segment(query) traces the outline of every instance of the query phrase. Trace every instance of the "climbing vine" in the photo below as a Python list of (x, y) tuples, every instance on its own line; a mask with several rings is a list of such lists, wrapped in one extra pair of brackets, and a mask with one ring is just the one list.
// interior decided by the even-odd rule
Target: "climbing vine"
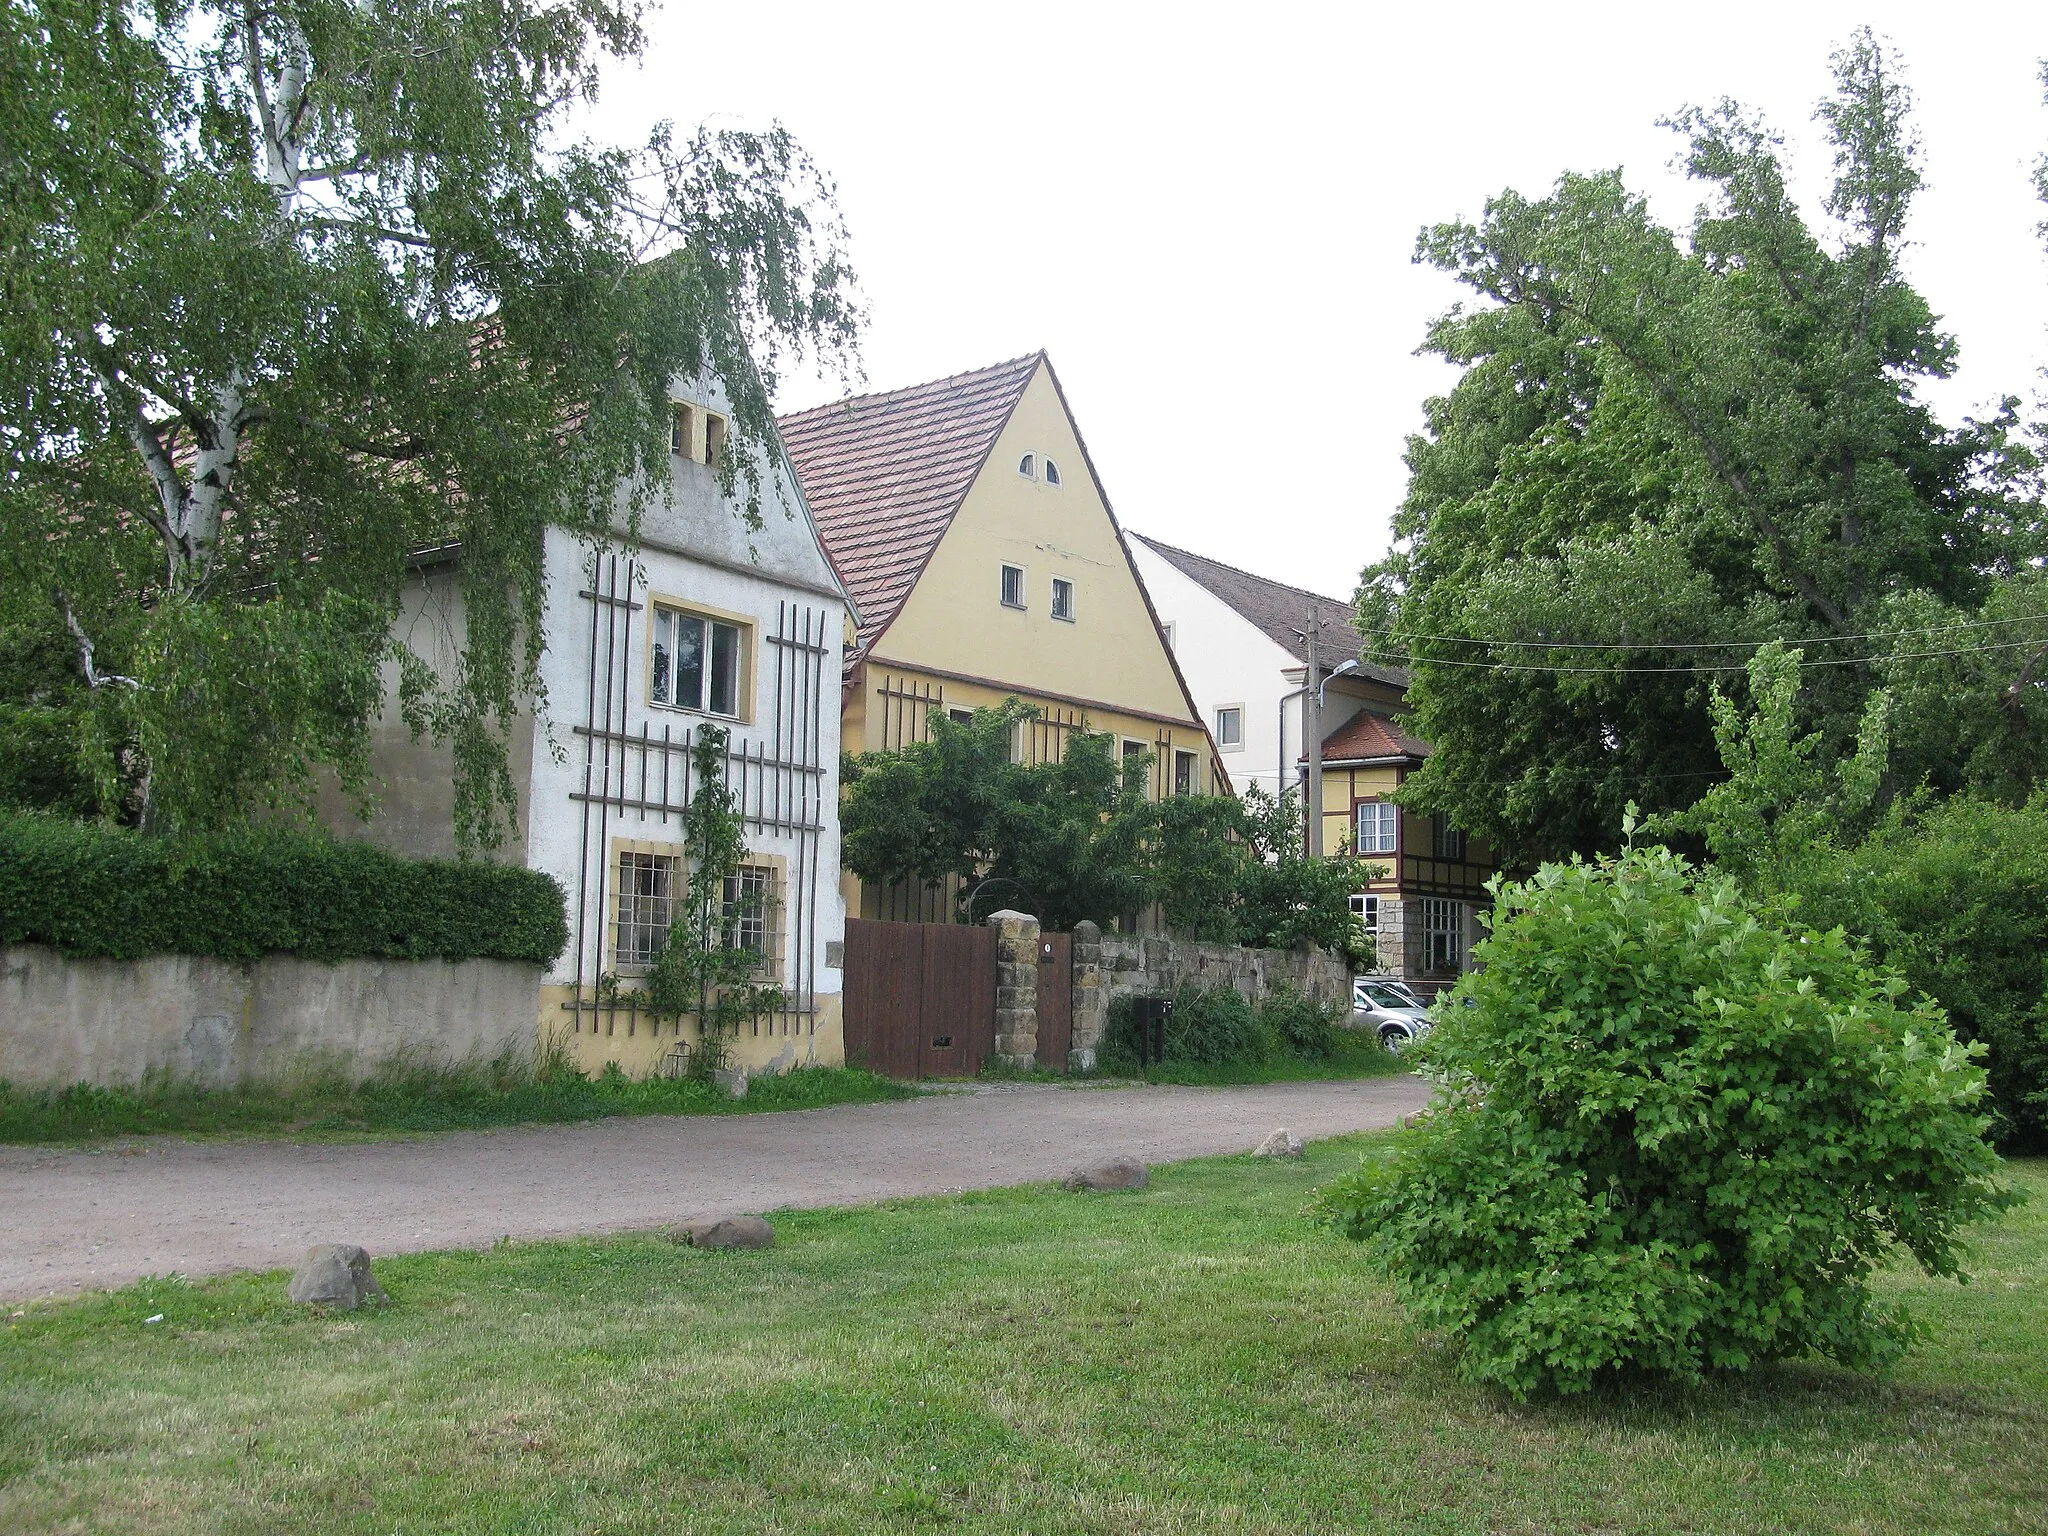
[(757, 922), (765, 935), (774, 902), (772, 891), (750, 889), (741, 876), (747, 852), (739, 803), (725, 776), (729, 731), (706, 723), (698, 727), (691, 755), (694, 789), (684, 816), (683, 854), (688, 870), (687, 888), (672, 904), (671, 926), (647, 977), (643, 1000), (657, 1017), (695, 1016), (699, 1026), (699, 1043), (689, 1054), (689, 1071), (702, 1076), (725, 1063), (728, 1041), (743, 1021), (779, 1010), (786, 1004), (782, 987), (760, 979), (769, 955), (744, 943), (746, 927)]

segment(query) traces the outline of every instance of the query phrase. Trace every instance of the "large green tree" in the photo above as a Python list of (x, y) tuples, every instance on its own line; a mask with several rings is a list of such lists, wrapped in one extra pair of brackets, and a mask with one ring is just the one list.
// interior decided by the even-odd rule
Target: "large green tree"
[(1417, 255), (1467, 285), (1482, 301), (1437, 320), (1425, 346), (1463, 370), (1408, 448), (1411, 479), (1391, 556), (1366, 572), (1359, 601), (1370, 654), (1413, 667), (1413, 728), (1437, 749), (1408, 795), (1522, 861), (1615, 844), (1625, 804), (1682, 808), (1718, 777), (1709, 683), (1740, 690), (1748, 657), (1773, 639), (1803, 646), (1808, 684), (1800, 700), (1832, 753), (1850, 749), (1870, 689), (1888, 686), (1894, 699), (1894, 779), (2019, 796), (2048, 763), (2048, 701), (2039, 685), (2048, 632), (2039, 466), (2010, 402), (1993, 419), (1946, 428), (1917, 396), (1918, 382), (1950, 373), (1957, 349), (1898, 265), (1907, 216), (1920, 182), (1908, 95), (1890, 53), (1864, 32), (1834, 57), (1835, 90), (1818, 111), (1835, 159), (1826, 230), (1815, 232), (1787, 190), (1779, 139), (1732, 102), (1674, 119), (1707, 200), (1684, 238), (1659, 225), (1617, 172), (1566, 176), (1542, 199), (1503, 192), (1478, 221), (1426, 229)]
[[(565, 114), (594, 95), (601, 60), (635, 56), (645, 42), (636, 0), (8, 0), (0, 40), (0, 635), (19, 728), (75, 741), (104, 802), (126, 795), (160, 825), (218, 826), (265, 804), (304, 803), (321, 764), (359, 791), (390, 621), (409, 558), (422, 547), (459, 543), (468, 628), (451, 676), (401, 653), (411, 723), (454, 744), (461, 832), (488, 844), (508, 799), (504, 729), (536, 692), (542, 633), (540, 532), (551, 522), (602, 537), (621, 482), (642, 488), (666, 473), (668, 381), (710, 372), (730, 391), (738, 446), (767, 443), (776, 370), (795, 350), (846, 361), (859, 321), (829, 186), (785, 132), (657, 132), (635, 149), (575, 140)], [(736, 451), (723, 471), (751, 517), (760, 516), (753, 454)]]

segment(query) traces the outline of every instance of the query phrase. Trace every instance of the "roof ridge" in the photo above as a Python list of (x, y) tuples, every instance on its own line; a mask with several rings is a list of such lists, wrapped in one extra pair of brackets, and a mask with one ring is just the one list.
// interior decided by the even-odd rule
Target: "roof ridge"
[(958, 381), (996, 373), (1028, 363), (1034, 363), (1046, 355), (1042, 348), (1034, 352), (933, 379), (887, 389), (849, 395), (814, 406), (778, 415), (778, 423), (786, 423), (863, 402), (877, 401), (954, 383)]
[(1184, 548), (1166, 544), (1157, 539), (1132, 530), (1132, 536), (1138, 538), (1156, 551), (1181, 555), (1270, 586), (1328, 603), (1350, 606), (1350, 600), (1321, 593), (1280, 581)]

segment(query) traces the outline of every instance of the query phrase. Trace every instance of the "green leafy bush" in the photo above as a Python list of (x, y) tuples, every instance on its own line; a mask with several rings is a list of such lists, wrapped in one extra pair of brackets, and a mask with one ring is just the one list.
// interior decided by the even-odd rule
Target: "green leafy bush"
[(156, 839), (123, 829), (36, 814), (0, 812), (0, 942), (39, 942), (75, 955), (130, 958), (157, 953), (189, 953), (243, 961), (278, 952), (329, 961), (350, 958), (492, 958), (551, 964), (566, 944), (563, 892), (550, 876), (532, 871), (477, 862), (407, 860), (369, 845), (281, 831), (252, 831), (206, 838)]
[(1336, 1050), (1338, 1011), (1288, 989), (1278, 990), (1264, 1002), (1259, 1010), (1261, 1019), (1269, 1034), (1287, 1051), (1304, 1059), (1317, 1060), (1329, 1057)]
[(1868, 940), (1879, 957), (1944, 1006), (1961, 1037), (1983, 1042), (1995, 1116), (1994, 1137), (2011, 1151), (2048, 1151), (2048, 799), (2020, 809), (1960, 796), (1942, 803), (1896, 806), (1869, 839), (1848, 852), (1809, 862), (1798, 878), (1806, 916), (1820, 923), (1842, 924)]
[(1650, 847), (1592, 864), (1544, 865), (1528, 883), (1499, 885), (1494, 929), (1457, 991), (1474, 1006), (1448, 1008), (1418, 1055), (1442, 1080), (1432, 1111), (1321, 1196), (1323, 1216), (1346, 1235), (1368, 1241), (1422, 1321), (1459, 1339), (1464, 1373), (1515, 1392), (1585, 1390), (1600, 1373), (1628, 1367), (1684, 1377), (1806, 1353), (1865, 1370), (1894, 1360), (1915, 1335), (1909, 1317), (1874, 1300), (1868, 1276), (1901, 1248), (1932, 1275), (1957, 1275), (1961, 1227), (2008, 1204), (1984, 1130), (1984, 1074), (1932, 1003), (1902, 1006), (1903, 981), (1877, 969), (1841, 934), (1789, 930), (1773, 908), (1752, 908), (1727, 877), (1697, 875), (1677, 854)]
[[(1264, 1067), (1283, 1054), (1317, 1061), (1329, 1057), (1336, 1048), (1336, 1012), (1288, 990), (1277, 992), (1256, 1008), (1231, 986), (1205, 988), (1189, 980), (1178, 988), (1165, 1032), (1164, 1061), (1171, 1065)], [(1118, 996), (1108, 1008), (1102, 1053), (1105, 1066), (1118, 1071), (1135, 1069), (1139, 1055), (1137, 1030), (1130, 996)]]

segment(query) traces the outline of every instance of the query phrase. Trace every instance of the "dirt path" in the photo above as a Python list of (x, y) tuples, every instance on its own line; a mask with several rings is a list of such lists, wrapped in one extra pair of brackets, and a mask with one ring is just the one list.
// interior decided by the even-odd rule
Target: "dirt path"
[(1221, 1088), (1001, 1086), (895, 1103), (752, 1116), (648, 1118), (347, 1145), (156, 1140), (91, 1152), (0, 1147), (0, 1298), (11, 1300), (122, 1285), (149, 1273), (196, 1275), (288, 1265), (313, 1241), (358, 1242), (375, 1254), (484, 1245), (503, 1235), (529, 1238), (644, 1228), (696, 1216), (839, 1204), (1046, 1180), (1092, 1157), (1123, 1151), (1156, 1162), (1247, 1150), (1279, 1125), (1309, 1139), (1388, 1125), (1428, 1097), (1418, 1078)]

